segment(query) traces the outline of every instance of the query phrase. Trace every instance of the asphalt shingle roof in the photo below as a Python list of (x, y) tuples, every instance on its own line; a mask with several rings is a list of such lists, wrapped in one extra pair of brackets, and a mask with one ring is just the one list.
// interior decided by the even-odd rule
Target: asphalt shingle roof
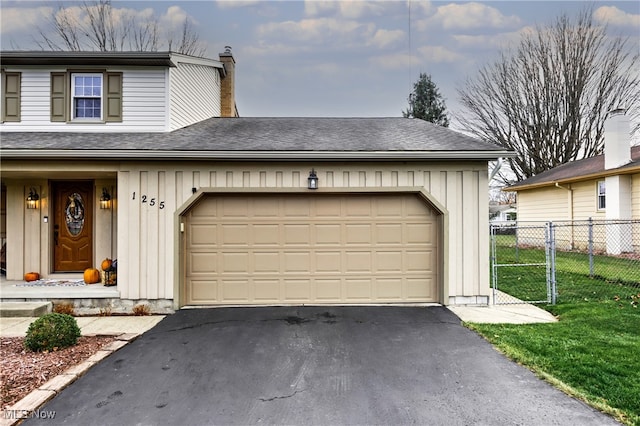
[(399, 118), (244, 118), (212, 118), (172, 132), (164, 133), (115, 133), (1, 132), (1, 149), (6, 153), (12, 150), (71, 150), (75, 151), (90, 150), (130, 150), (156, 152), (162, 151), (173, 152), (205, 151), (213, 154), (217, 151), (328, 152), (388, 152), (393, 151), (412, 152), (451, 152), (454, 159), (454, 152), (509, 153), (503, 148), (419, 119)]
[[(526, 188), (542, 186), (571, 181), (579, 180), (582, 178), (595, 176), (605, 173), (604, 154), (564, 164), (517, 183), (506, 189), (515, 191)], [(620, 172), (640, 166), (640, 146), (635, 146), (631, 148), (631, 162), (625, 165), (615, 169), (607, 170), (606, 173)]]

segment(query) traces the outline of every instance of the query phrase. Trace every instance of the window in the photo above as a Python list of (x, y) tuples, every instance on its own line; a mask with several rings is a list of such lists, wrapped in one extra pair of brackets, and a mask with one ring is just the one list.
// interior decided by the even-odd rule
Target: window
[(605, 198), (606, 192), (605, 181), (598, 181), (597, 184), (597, 206), (598, 210), (604, 210), (606, 206), (606, 196)]
[(51, 77), (51, 122), (85, 121), (98, 122), (122, 122), (122, 86), (123, 74), (115, 72), (52, 72)]
[(87, 119), (100, 120), (102, 117), (102, 74), (94, 74), (74, 73), (71, 75), (72, 97), (72, 119)]

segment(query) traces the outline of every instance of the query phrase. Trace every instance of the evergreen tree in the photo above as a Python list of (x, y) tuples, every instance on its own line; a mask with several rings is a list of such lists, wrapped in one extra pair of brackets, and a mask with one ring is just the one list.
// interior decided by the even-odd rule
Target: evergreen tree
[(419, 78), (414, 85), (414, 89), (409, 98), (409, 108), (401, 113), (406, 118), (417, 118), (437, 124), (445, 127), (449, 127), (449, 121), (447, 115), (445, 102), (438, 89), (431, 79), (431, 76), (425, 73), (420, 73)]

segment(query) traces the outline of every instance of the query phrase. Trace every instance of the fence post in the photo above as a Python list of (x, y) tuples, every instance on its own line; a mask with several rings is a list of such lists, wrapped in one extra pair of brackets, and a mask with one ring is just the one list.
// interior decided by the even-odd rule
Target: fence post
[(555, 254), (556, 248), (554, 227), (553, 222), (548, 222), (545, 231), (546, 243), (547, 277), (547, 299), (549, 303), (554, 304), (556, 303), (557, 290), (556, 285), (556, 277)]
[(588, 242), (589, 264), (589, 268), (590, 278), (593, 278), (594, 274), (594, 264), (593, 241), (593, 222), (592, 217), (589, 217), (588, 222)]
[(496, 244), (496, 227), (491, 224), (490, 227), (491, 254), (492, 282), (492, 286), (493, 302), (494, 306), (496, 304), (497, 288), (497, 282), (496, 249), (497, 251)]
[(519, 245), (518, 240), (519, 232), (520, 228), (517, 221), (516, 220), (515, 227), (515, 258), (516, 262), (519, 262)]

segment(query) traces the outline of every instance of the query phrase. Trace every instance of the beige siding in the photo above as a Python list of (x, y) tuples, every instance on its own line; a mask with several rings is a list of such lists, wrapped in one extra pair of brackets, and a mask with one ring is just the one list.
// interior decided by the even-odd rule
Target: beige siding
[[(631, 199), (632, 218), (636, 220), (640, 220), (640, 173), (632, 175), (631, 187), (632, 201)], [(640, 232), (635, 232), (633, 236), (633, 246), (635, 252), (640, 252)]]
[(518, 192), (517, 201), (517, 216), (519, 222), (540, 221), (544, 222), (549, 221), (570, 220), (570, 193), (567, 189), (554, 187), (545, 187), (547, 188), (534, 189)]
[[(428, 194), (435, 207), (444, 213), (439, 221), (444, 225), (439, 263), (443, 282), (449, 284), (442, 290), (441, 301), (445, 303), (487, 303), (489, 294), (487, 176), (486, 162), (360, 163), (303, 163), (135, 162), (33, 162), (3, 161), (3, 178), (7, 183), (7, 237), (9, 242), (12, 279), (19, 279), (26, 269), (38, 269), (42, 273), (49, 271), (50, 230), (42, 218), (48, 214), (48, 179), (29, 179), (34, 173), (45, 174), (51, 179), (74, 178), (95, 179), (97, 200), (103, 187), (107, 186), (112, 189), (114, 208), (111, 212), (96, 210), (96, 233), (101, 239), (95, 245), (96, 263), (105, 257), (118, 258), (118, 289), (123, 299), (177, 299), (179, 220), (176, 211), (185, 208), (197, 197), (192, 190), (204, 192), (224, 188), (232, 192), (254, 192), (278, 190), (308, 193), (306, 187), (309, 170), (315, 168), (319, 177), (319, 191), (361, 192), (421, 190)], [(42, 197), (40, 210), (25, 211), (24, 202), (29, 186), (36, 186)], [(111, 226), (111, 232), (104, 231)]]
[(605, 220), (605, 210), (597, 210), (597, 180), (591, 180), (593, 181), (578, 182), (571, 185), (573, 192), (573, 220), (587, 220), (591, 218), (594, 220)]
[(57, 132), (160, 132), (167, 131), (168, 114), (167, 109), (167, 85), (165, 75), (165, 70), (146, 70), (108, 69), (113, 72), (123, 72), (123, 90), (122, 97), (123, 118), (122, 122), (98, 123), (78, 123), (50, 122), (50, 71), (63, 72), (67, 70), (62, 68), (54, 70), (50, 69), (42, 70), (22, 70), (22, 113), (20, 122), (0, 124), (1, 131)]
[(202, 65), (179, 63), (177, 67), (170, 70), (170, 94), (171, 104), (170, 109), (171, 113), (170, 126), (171, 130), (178, 129), (211, 117), (220, 116), (220, 76), (217, 68)]

